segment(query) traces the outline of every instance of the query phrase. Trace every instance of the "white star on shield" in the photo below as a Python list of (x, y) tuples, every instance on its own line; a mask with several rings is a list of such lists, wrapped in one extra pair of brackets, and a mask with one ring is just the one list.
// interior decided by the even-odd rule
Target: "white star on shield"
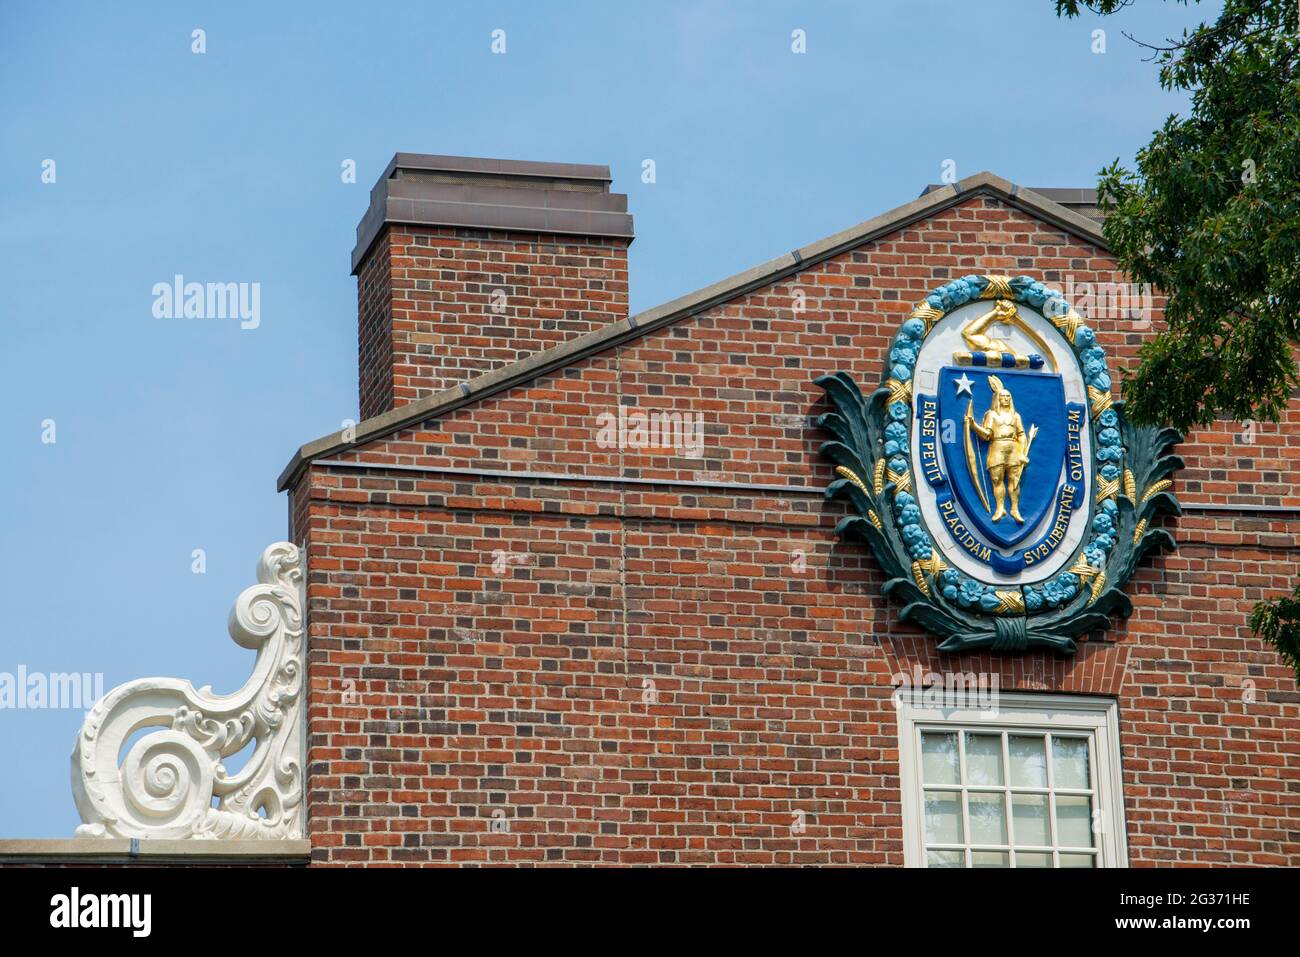
[(962, 376), (954, 381), (958, 396), (964, 393), (973, 397), (971, 389), (973, 382), (963, 371)]

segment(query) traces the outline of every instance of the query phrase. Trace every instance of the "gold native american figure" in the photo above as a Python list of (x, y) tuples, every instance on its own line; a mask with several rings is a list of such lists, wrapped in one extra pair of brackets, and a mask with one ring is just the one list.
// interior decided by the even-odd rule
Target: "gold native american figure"
[[(985, 510), (990, 509), (971, 440), (971, 431), (989, 444), (985, 465), (996, 506), (990, 518), (995, 522), (1007, 516), (1006, 503), (1010, 498), (1010, 515), (1018, 523), (1025, 522), (1019, 510), (1020, 483), (1023, 471), (1029, 462), (1029, 450), (1038, 430), (1035, 424), (1026, 435), (1021, 417), (1015, 409), (1013, 396), (996, 375), (990, 375), (987, 380), (993, 394), (991, 405), (980, 423), (974, 422), (972, 412), (973, 401), (968, 403), (965, 419), (967, 465)], [(1012, 348), (1004, 341), (987, 335), (985, 330), (993, 321), (1013, 319), (1016, 315), (1015, 305), (1005, 300), (997, 300), (993, 309), (969, 323), (960, 331), (970, 350), (993, 354), (1008, 353)]]
[[(1010, 515), (1018, 524), (1024, 521), (1019, 511), (1019, 499), (1021, 475), (1029, 461), (1028, 452), (1033, 439), (1033, 433), (1027, 436), (1020, 416), (1015, 410), (1013, 397), (997, 376), (990, 375), (987, 380), (993, 393), (992, 404), (980, 423), (974, 423), (972, 415), (972, 403), (968, 403), (966, 418), (967, 428), (989, 443), (986, 464), (996, 506), (990, 520), (995, 522), (1006, 516), (1006, 499), (1010, 498)], [(986, 510), (988, 505), (979, 476), (974, 476)], [(968, 455), (968, 460), (973, 459), (973, 452)]]

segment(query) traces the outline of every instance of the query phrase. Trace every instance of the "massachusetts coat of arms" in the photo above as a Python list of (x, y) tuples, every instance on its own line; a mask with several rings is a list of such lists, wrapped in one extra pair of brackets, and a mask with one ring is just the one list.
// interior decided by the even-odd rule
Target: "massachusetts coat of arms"
[(856, 535), (870, 543), (887, 576), (884, 592), (904, 602), (900, 615), (939, 636), (941, 651), (988, 649), (1010, 652), (1040, 646), (1071, 654), (1078, 636), (1107, 628), (1110, 614), (1132, 612), (1123, 588), (1145, 552), (1175, 546), (1169, 531), (1150, 527), (1157, 514), (1180, 512), (1170, 476), (1183, 462), (1169, 451), (1182, 437), (1172, 429), (1137, 426), (1125, 420), (1122, 403), (1115, 401), (1105, 353), (1094, 332), (1057, 292), (1028, 276), (966, 276), (932, 291), (902, 324), (890, 349), (881, 387), (867, 397), (846, 372), (818, 378), (836, 409), (817, 420), (834, 437), (821, 448), (837, 465), (826, 496), (847, 496), (857, 512), (836, 525), (838, 536)]

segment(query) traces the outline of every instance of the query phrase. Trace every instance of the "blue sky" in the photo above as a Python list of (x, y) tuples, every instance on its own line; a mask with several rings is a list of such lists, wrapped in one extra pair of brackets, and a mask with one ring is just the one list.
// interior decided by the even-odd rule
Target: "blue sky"
[[(370, 187), (395, 151), (608, 164), (636, 219), (630, 259), (632, 309), (650, 307), (914, 199), (951, 158), (960, 177), (986, 168), (1025, 186), (1092, 186), (1102, 164), (1131, 156), (1184, 100), (1159, 90), (1155, 69), (1120, 30), (1154, 41), (1214, 12), (1151, 0), (1108, 20), (1058, 21), (1052, 0), (873, 0), (850, 3), (320, 3), (289, 9), (270, 4), (84, 4), (7, 2), (0, 6), (0, 261), (3, 271), (0, 428), (5, 443), (0, 530), (0, 672), (103, 672), (105, 687), (152, 674), (182, 677), (225, 694), (241, 686), (253, 659), (224, 630), (231, 601), (250, 582), (260, 549), (287, 534), (287, 505), (273, 483), (295, 448), (356, 416), (356, 295), (348, 259)], [(67, 765), (81, 711), (0, 709), (0, 837), (68, 837), (77, 824)], [(261, 324), (154, 318), (152, 287), (180, 273), (192, 280), (261, 283)], [(357, 183), (341, 183), (341, 163), (356, 160)], [(805, 30), (807, 53), (791, 53), (792, 30)], [(190, 52), (195, 28), (206, 30), (206, 54)], [(641, 183), (644, 159), (656, 161), (657, 182)], [(505, 30), (506, 54), (491, 53), (494, 29)], [(1097, 26), (1106, 28), (1106, 53), (1091, 52)], [(206, 552), (206, 574), (192, 573), (193, 550)], [(44, 160), (54, 159), (56, 182), (42, 183)]]

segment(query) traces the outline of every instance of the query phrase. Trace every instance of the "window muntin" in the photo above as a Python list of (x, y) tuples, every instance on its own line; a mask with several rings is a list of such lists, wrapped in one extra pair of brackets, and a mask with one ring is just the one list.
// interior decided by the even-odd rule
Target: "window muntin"
[(1096, 866), (1098, 851), (1093, 831), (1093, 809), (1096, 799), (1091, 737), (1077, 733), (1027, 732), (1023, 730), (941, 726), (917, 724), (922, 753), (931, 759), (922, 763), (926, 866), (1029, 866), (1033, 867)]

